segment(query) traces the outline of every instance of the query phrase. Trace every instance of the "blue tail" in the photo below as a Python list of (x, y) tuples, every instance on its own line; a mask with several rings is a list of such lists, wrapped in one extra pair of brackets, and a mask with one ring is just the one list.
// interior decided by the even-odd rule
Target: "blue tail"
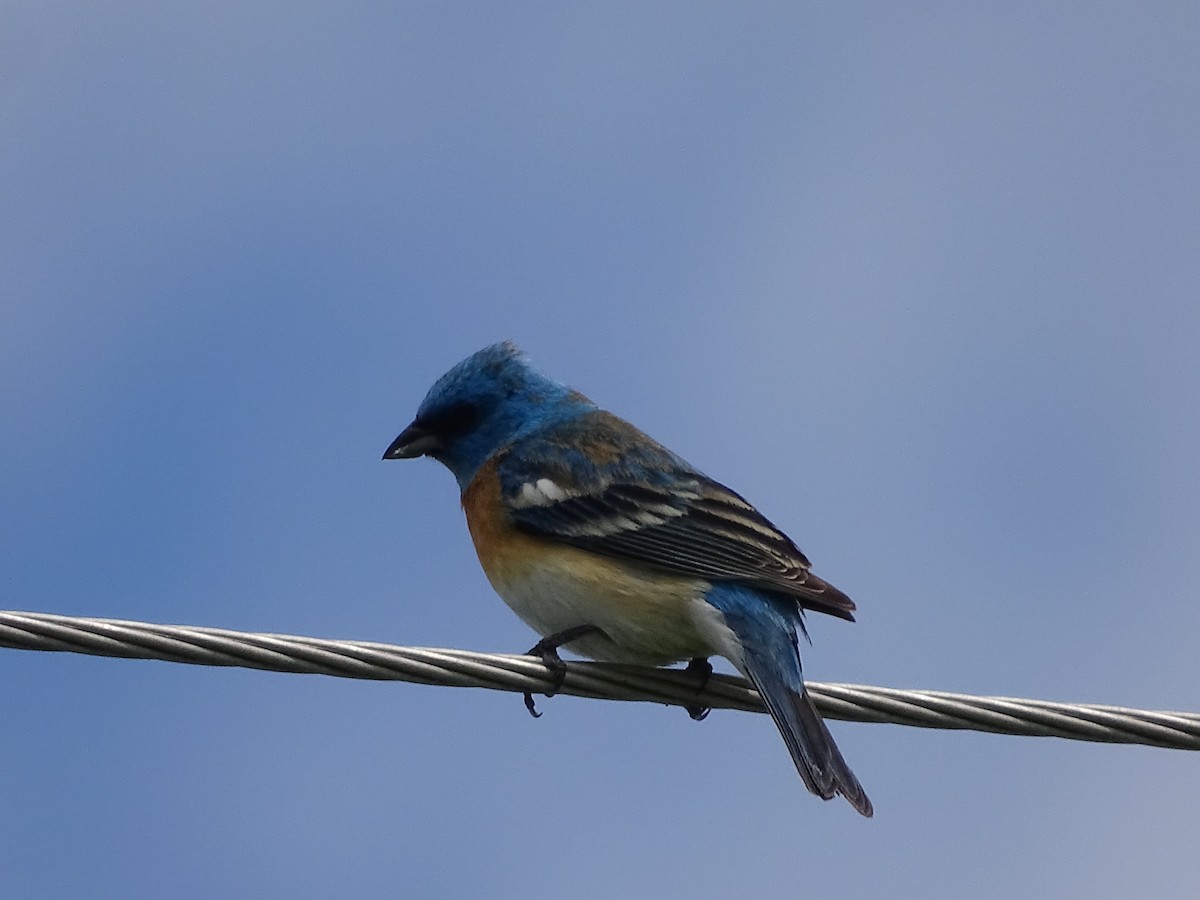
[(873, 816), (873, 807), (863, 788), (846, 763), (804, 686), (796, 635), (797, 627), (803, 628), (800, 610), (793, 600), (744, 586), (725, 583), (714, 585), (707, 594), (707, 601), (722, 612), (726, 623), (741, 643), (743, 660), (733, 660), (754, 685), (767, 707), (788, 748), (799, 774), (810, 791), (826, 801), (840, 793), (861, 815)]

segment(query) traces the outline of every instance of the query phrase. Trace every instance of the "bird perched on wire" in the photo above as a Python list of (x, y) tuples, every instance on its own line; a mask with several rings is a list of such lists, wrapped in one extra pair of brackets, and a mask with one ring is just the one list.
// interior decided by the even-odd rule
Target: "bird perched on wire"
[(559, 672), (565, 668), (556, 651), (560, 646), (594, 659), (658, 666), (686, 660), (703, 676), (712, 671), (707, 657), (724, 656), (755, 685), (775, 722), (809, 791), (827, 800), (840, 793), (861, 815), (872, 816), (872, 806), (805, 690), (797, 641), (804, 632), (803, 609), (814, 610), (853, 621), (854, 604), (847, 596), (809, 571), (811, 565), (795, 544), (742, 497), (707, 476), (627, 422), (597, 406), (581, 394), (537, 371), (512, 342), (505, 342), (485, 348), (457, 364), (432, 386), (411, 424), (387, 448), (385, 460), (431, 456), (449, 468), (459, 484), (468, 525), (481, 565), (495, 590), (543, 639), (531, 650)]

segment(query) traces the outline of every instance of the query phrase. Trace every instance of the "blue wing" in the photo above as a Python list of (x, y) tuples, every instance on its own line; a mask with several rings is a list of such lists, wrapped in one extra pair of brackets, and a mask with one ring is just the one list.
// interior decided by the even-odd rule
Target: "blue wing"
[(519, 528), (598, 553), (637, 561), (672, 572), (717, 581), (740, 583), (788, 596), (801, 606), (853, 621), (854, 604), (847, 596), (809, 571), (809, 561), (794, 543), (741, 496), (711, 479), (625, 421), (597, 409), (525, 439), (505, 453), (499, 464), (502, 491), (513, 519)]

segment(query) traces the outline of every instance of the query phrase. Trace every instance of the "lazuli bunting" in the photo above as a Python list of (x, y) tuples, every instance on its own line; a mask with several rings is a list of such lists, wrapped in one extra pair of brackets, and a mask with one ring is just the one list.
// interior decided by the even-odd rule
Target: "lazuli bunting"
[(840, 793), (861, 815), (872, 816), (872, 804), (842, 756), (805, 689), (797, 643), (806, 608), (853, 621), (854, 604), (847, 596), (809, 571), (810, 563), (793, 542), (740, 496), (710, 478), (624, 420), (595, 406), (587, 397), (538, 372), (510, 341), (481, 349), (443, 375), (428, 392), (413, 421), (386, 450), (385, 460), (431, 455), (455, 475), (475, 548), (488, 580), (508, 605), (544, 639), (532, 650), (559, 664), (557, 646), (595, 659), (657, 666), (688, 660), (700, 671), (709, 671), (708, 656), (724, 656), (752, 682), (763, 699), (808, 790), (826, 800)]

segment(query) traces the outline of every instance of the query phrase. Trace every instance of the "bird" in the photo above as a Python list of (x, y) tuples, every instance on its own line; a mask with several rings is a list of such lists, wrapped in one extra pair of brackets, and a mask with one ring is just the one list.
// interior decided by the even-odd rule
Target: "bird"
[(457, 481), (468, 528), (486, 578), (509, 607), (542, 638), (532, 651), (560, 674), (566, 672), (558, 648), (597, 660), (658, 666), (686, 661), (706, 679), (713, 655), (725, 658), (753, 684), (770, 714), (808, 791), (827, 801), (839, 795), (864, 817), (873, 816), (872, 802), (842, 756), (804, 685), (797, 635), (806, 636), (805, 609), (853, 621), (855, 605), (848, 596), (810, 571), (810, 562), (796, 545), (743, 497), (708, 476), (622, 418), (597, 406), (583, 394), (542, 373), (511, 340), (487, 346), (455, 365), (432, 385), (411, 422), (387, 448), (384, 460), (430, 457), (448, 468)]

